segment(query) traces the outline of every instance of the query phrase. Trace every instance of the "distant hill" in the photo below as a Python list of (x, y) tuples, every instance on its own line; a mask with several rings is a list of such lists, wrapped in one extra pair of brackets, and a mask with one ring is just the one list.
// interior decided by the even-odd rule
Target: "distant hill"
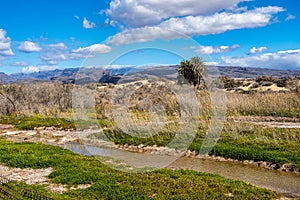
[(3, 82), (4, 83), (13, 82), (14, 80), (14, 78), (13, 77), (6, 74), (2, 72), (0, 72), (0, 83)]
[(245, 67), (225, 66), (218, 66), (218, 70), (219, 69), (221, 75), (226, 76), (233, 78), (255, 78), (258, 76), (264, 76), (283, 77), (296, 77), (300, 76), (300, 70), (279, 70), (264, 68), (257, 68), (251, 67), (245, 68)]
[[(11, 82), (38, 81), (47, 81), (70, 82), (82, 82), (82, 83), (94, 81), (98, 82), (103, 76), (104, 69), (100, 68), (67, 68), (65, 69), (59, 69), (47, 71), (43, 71), (31, 73), (17, 73), (9, 75), (4, 73), (0, 72), (0, 78), (1, 82), (7, 83)], [(261, 68), (253, 68), (255, 67), (248, 68), (232, 66), (218, 66), (219, 74), (223, 76), (234, 78), (255, 78), (258, 76), (288, 77), (300, 77), (300, 70), (280, 70)], [(174, 79), (177, 77), (177, 73), (178, 65), (174, 65), (170, 66), (159, 66), (144, 68), (136, 68), (132, 67), (120, 68), (115, 68), (107, 69), (111, 75), (131, 74), (132, 75), (142, 76), (146, 75), (162, 77)]]

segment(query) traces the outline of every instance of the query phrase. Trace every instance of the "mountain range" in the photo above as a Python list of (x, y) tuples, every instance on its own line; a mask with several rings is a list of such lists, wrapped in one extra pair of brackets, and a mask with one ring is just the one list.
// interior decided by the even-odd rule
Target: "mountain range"
[[(30, 73), (15, 73), (10, 75), (0, 72), (0, 81), (4, 83), (20, 82), (33, 81), (53, 81), (66, 82), (84, 80), (84, 82), (99, 81), (104, 74), (105, 73), (109, 72), (110, 75), (125, 75), (123, 74), (147, 75), (170, 78), (174, 80), (177, 76), (178, 65), (171, 65), (169, 66), (159, 66), (143, 68), (130, 67), (118, 68), (109, 68), (105, 69), (96, 67), (92, 68), (74, 68), (58, 69), (47, 71), (42, 71)], [(300, 76), (300, 70), (280, 70), (264, 68), (247, 67), (225, 66), (217, 66), (216, 69), (217, 73), (223, 76), (234, 78), (255, 78), (259, 76), (287, 77), (296, 77)]]

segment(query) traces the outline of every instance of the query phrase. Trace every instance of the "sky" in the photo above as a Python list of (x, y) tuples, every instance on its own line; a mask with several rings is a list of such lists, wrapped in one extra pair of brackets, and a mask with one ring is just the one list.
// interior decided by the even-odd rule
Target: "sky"
[(262, 0), (181, 0), (172, 1), (156, 0), (60, 0), (11, 0), (1, 2), (0, 11), (0, 71), (9, 74), (22, 72), (27, 73), (47, 70), (80, 67), (103, 67), (145, 66), (178, 64), (184, 59), (188, 59), (194, 56), (199, 56), (206, 63), (212, 65), (255, 67), (281, 69), (300, 69), (300, 0), (284, 0), (280, 1)]

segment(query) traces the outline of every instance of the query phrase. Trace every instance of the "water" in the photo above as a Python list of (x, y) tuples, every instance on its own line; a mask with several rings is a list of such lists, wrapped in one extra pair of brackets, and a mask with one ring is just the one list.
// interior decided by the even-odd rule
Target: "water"
[(217, 161), (200, 159), (186, 158), (182, 157), (170, 165), (170, 167), (185, 169), (189, 169), (197, 171), (218, 174), (224, 177), (232, 179), (239, 180), (261, 187), (269, 189), (284, 194), (288, 196), (296, 196), (300, 197), (300, 175), (299, 175), (260, 168), (254, 166), (244, 165), (240, 163), (226, 162)]
[[(300, 175), (290, 173), (278, 172), (279, 171), (265, 169), (233, 162), (225, 162), (193, 158), (182, 157), (177, 159), (176, 157), (164, 155), (154, 155), (147, 153), (138, 153), (121, 150), (113, 148), (89, 146), (85, 146), (78, 144), (67, 144), (62, 146), (63, 147), (77, 153), (84, 155), (95, 155), (109, 157), (124, 161), (125, 163), (138, 168), (145, 167), (152, 167), (161, 168), (163, 167), (179, 169), (188, 169), (203, 172), (217, 174), (227, 178), (243, 181), (257, 186), (279, 192), (287, 196), (300, 197)], [(166, 163), (172, 163), (171, 165), (165, 166)]]

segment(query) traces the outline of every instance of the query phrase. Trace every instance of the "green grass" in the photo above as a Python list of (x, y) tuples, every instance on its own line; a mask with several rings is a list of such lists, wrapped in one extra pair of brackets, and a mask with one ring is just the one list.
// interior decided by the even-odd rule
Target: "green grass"
[(29, 168), (40, 168), (53, 167), (54, 171), (49, 176), (51, 182), (65, 184), (69, 186), (81, 184), (92, 184), (91, 188), (77, 190), (73, 190), (63, 194), (55, 194), (44, 190), (42, 186), (30, 186), (23, 183), (10, 183), (11, 187), (15, 187), (14, 191), (21, 191), (27, 188), (31, 191), (38, 191), (42, 194), (55, 199), (232, 199), (225, 194), (233, 193), (235, 199), (275, 199), (281, 196), (277, 193), (273, 192), (266, 189), (262, 189), (249, 184), (224, 178), (216, 175), (185, 170), (169, 170), (165, 169), (144, 173), (128, 173), (114, 170), (103, 164), (93, 157), (81, 156), (58, 147), (35, 143), (14, 143), (3, 140), (0, 140), (0, 162), (12, 167)]
[(98, 119), (86, 121), (84, 120), (76, 120), (76, 122), (62, 118), (52, 118), (54, 117), (36, 115), (28, 117), (23, 115), (8, 115), (0, 117), (0, 123), (5, 124), (13, 124), (17, 129), (22, 130), (33, 130), (34, 128), (43, 127), (54, 127), (59, 128), (63, 130), (74, 129), (83, 129), (88, 128), (91, 126), (99, 125), (102, 127), (110, 127), (114, 125), (115, 124), (111, 121), (106, 119)]
[(35, 116), (27, 117), (23, 115), (16, 116), (14, 115), (8, 115), (6, 116), (2, 116), (0, 119), (0, 123), (5, 124), (11, 124), (15, 125), (16, 128), (22, 130), (32, 130), (36, 127), (53, 127), (60, 128), (65, 130), (70, 129), (74, 129), (75, 127), (74, 122), (67, 120), (63, 118), (53, 118), (44, 116), (40, 116), (36, 115)]
[(151, 146), (155, 145), (160, 146), (166, 146), (172, 139), (175, 135), (174, 133), (170, 132), (161, 132), (150, 137), (135, 137), (122, 132), (122, 131), (118, 129), (113, 129), (115, 130), (108, 130), (104, 131), (105, 134), (107, 138), (117, 144), (125, 144), (136, 145), (143, 144), (146, 146)]
[[(300, 130), (291, 128), (265, 128), (245, 123), (231, 123), (227, 122), (221, 134), (221, 137), (210, 153), (212, 155), (241, 160), (248, 160), (272, 162), (281, 165), (285, 163), (291, 163), (298, 168), (300, 168)], [(64, 129), (72, 129), (89, 127), (98, 123), (103, 127), (109, 127), (110, 129), (104, 131), (106, 138), (101, 139), (109, 139), (117, 144), (121, 144), (136, 145), (143, 144), (146, 146), (151, 146), (155, 145), (160, 146), (165, 146), (173, 139), (175, 134), (171, 128), (166, 128), (165, 131), (161, 131), (151, 137), (135, 137), (125, 133), (118, 129), (114, 129), (115, 124), (113, 121), (106, 119), (99, 119), (96, 121), (86, 121), (80, 120), (75, 123), (66, 119), (35, 116), (30, 117), (20, 116), (8, 116), (0, 118), (0, 123), (8, 123), (13, 124), (19, 129), (29, 130), (35, 127), (52, 126)], [(202, 143), (205, 137), (205, 128), (199, 128), (198, 132), (189, 149), (197, 152), (201, 149)]]
[[(279, 165), (286, 163), (291, 163), (300, 169), (300, 130), (293, 128), (263, 128), (259, 126), (256, 126), (245, 123), (226, 123), (219, 140), (210, 153), (210, 155), (213, 155), (240, 160), (248, 160), (272, 162)], [(134, 137), (124, 133), (120, 130), (110, 130), (105, 132), (106, 136), (112, 141), (118, 144), (136, 145), (143, 144), (147, 146), (151, 146), (155, 145), (160, 146), (165, 146), (173, 139), (174, 135), (172, 132), (162, 132), (154, 136), (147, 138)], [(199, 129), (196, 136), (189, 149), (198, 153), (200, 150), (205, 137), (205, 130)]]
[[(19, 199), (26, 200), (30, 200), (34, 199), (41, 200), (47, 200), (52, 198), (47, 195), (48, 192), (41, 186), (35, 185), (33, 185), (29, 186), (22, 182), (9, 182), (11, 183), (4, 184), (0, 184), (0, 199), (3, 200)], [(1, 192), (2, 190), (2, 194)]]

